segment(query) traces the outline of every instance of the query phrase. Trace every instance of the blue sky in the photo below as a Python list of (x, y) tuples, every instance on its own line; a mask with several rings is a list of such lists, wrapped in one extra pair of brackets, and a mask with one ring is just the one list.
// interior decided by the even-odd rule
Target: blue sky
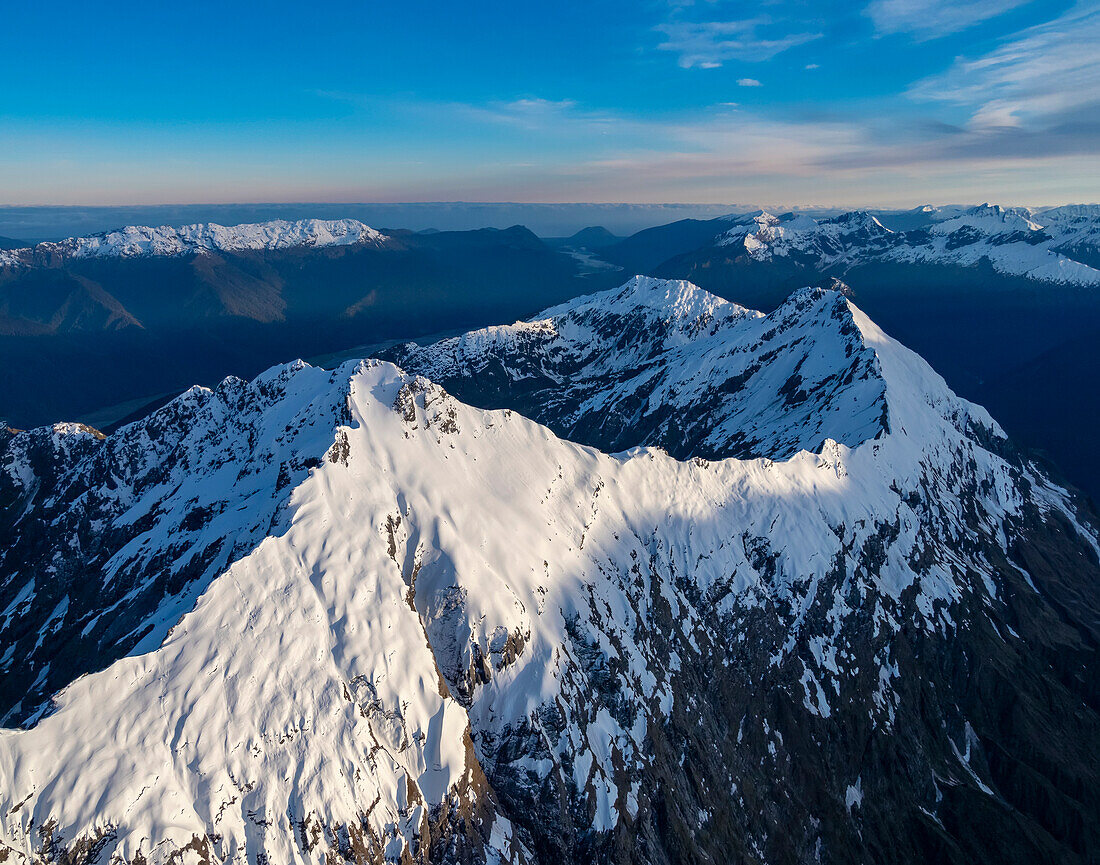
[(690, 0), (526, 4), (376, 3), (274, 3), (96, 4), (68, 2), (12, 4), (5, 12), (0, 49), (0, 204), (111, 204), (258, 201), (598, 201), (901, 206), (929, 202), (992, 200), (1036, 204), (1100, 199), (1100, 0), (868, 0), (801, 2)]

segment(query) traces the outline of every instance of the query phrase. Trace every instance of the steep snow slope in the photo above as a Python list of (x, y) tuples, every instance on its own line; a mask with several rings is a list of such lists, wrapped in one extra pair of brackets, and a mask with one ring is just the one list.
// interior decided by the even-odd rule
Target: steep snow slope
[(227, 227), (212, 222), (174, 227), (127, 226), (118, 230), (90, 236), (43, 243), (28, 248), (0, 252), (0, 268), (23, 266), (62, 258), (127, 257), (146, 255), (173, 256), (221, 251), (262, 250), (366, 244), (381, 246), (388, 240), (386, 236), (354, 219), (332, 220), (307, 219), (290, 222), (281, 220)]
[[(5, 575), (19, 574), (20, 591), (0, 618), (0, 638), (9, 651), (6, 673), (14, 688), (4, 706), (4, 723), (36, 717), (49, 695), (80, 672), (87, 658), (112, 654), (113, 645), (140, 652), (155, 647), (211, 579), (236, 558), (254, 548), (270, 531), (295, 486), (330, 445), (333, 427), (347, 412), (341, 396), (326, 377), (310, 384), (297, 365), (272, 369), (249, 384), (229, 377), (214, 391), (194, 387), (140, 423), (126, 428), (103, 442), (84, 426), (64, 424), (16, 435), (7, 448), (7, 473), (17, 488), (0, 499), (7, 507), (4, 524), (14, 529), (0, 547), (0, 565)], [(38, 616), (47, 617), (40, 630), (27, 625)], [(12, 670), (12, 655), (21, 662)]]
[[(745, 380), (768, 394), (775, 380), (762, 372), (808, 342), (844, 371), (853, 360), (830, 340), (866, 356), (867, 380), (831, 407), (849, 440), (775, 459), (678, 460), (652, 448), (611, 455), (566, 441), (514, 412), (475, 409), (386, 362), (355, 362), (330, 372), (295, 363), (248, 385), (229, 380), (214, 392), (195, 389), (153, 417), (103, 442), (73, 426), (18, 434), (6, 445), (4, 540), (32, 544), (21, 561), (2, 560), (8, 615), (24, 621), (51, 566), (109, 594), (122, 578), (136, 591), (198, 555), (209, 562), (185, 586), (149, 586), (150, 637), (109, 667), (74, 680), (32, 729), (0, 732), (0, 825), (12, 856), (140, 861), (305, 862), (333, 855), (356, 861), (571, 861), (743, 857), (803, 862), (824, 849), (837, 861), (878, 861), (874, 838), (895, 837), (901, 860), (925, 843), (893, 832), (901, 818), (955, 826), (960, 814), (982, 814), (1015, 842), (1013, 792), (987, 761), (981, 708), (945, 676), (991, 627), (1005, 646), (1024, 647), (1014, 598), (1045, 610), (1044, 596), (1010, 560), (1034, 521), (1055, 520), (1095, 563), (1096, 546), (1063, 492), (1014, 458), (986, 412), (954, 396), (923, 361), (888, 338), (842, 296), (817, 290), (793, 297), (784, 317), (791, 341), (752, 344), (762, 370)], [(542, 316), (581, 341), (596, 309), (639, 315), (652, 329), (622, 361), (628, 388), (649, 346), (678, 347), (669, 367), (685, 364), (697, 343), (704, 379), (717, 364), (718, 321), (734, 364), (746, 329), (767, 321), (682, 284), (640, 283)], [(526, 341), (530, 351), (554, 354), (563, 342), (538, 338), (538, 324), (470, 338), (472, 342)], [(85, 625), (63, 600), (38, 631), (42, 646)], [(113, 539), (88, 562), (80, 546), (90, 529)], [(909, 745), (906, 781), (874, 767), (899, 765), (889, 749)], [(942, 829), (964, 854), (982, 833)], [(837, 761), (828, 777), (812, 774), (822, 753)], [(65, 500), (83, 508), (69, 525), (56, 506)], [(885, 424), (862, 417), (867, 406), (885, 406)], [(181, 597), (203, 592), (182, 618)], [(810, 420), (790, 413), (775, 426)]]
[(615, 452), (638, 444), (660, 445), (675, 456), (787, 458), (800, 449), (818, 450), (826, 438), (852, 446), (881, 432), (886, 424), (884, 387), (875, 353), (864, 341), (845, 300), (839, 295), (803, 290), (767, 317), (716, 297), (684, 281), (636, 277), (617, 290), (584, 297), (547, 310), (531, 321), (484, 329), (427, 346), (408, 344), (382, 353), (385, 358), (442, 384), (458, 397), (476, 405), (506, 405), (553, 428), (559, 435)]

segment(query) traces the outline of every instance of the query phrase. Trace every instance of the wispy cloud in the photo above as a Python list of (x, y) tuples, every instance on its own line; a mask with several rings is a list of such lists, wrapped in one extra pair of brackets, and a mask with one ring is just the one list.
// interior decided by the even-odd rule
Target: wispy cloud
[(453, 108), (468, 115), (472, 119), (530, 129), (541, 128), (549, 123), (556, 123), (571, 116), (582, 114), (589, 121), (598, 121), (601, 116), (588, 112), (580, 112), (574, 99), (553, 100), (537, 97), (524, 97), (508, 101), (496, 101), (481, 105), (455, 104)]
[(878, 32), (884, 34), (902, 32), (912, 33), (918, 40), (932, 39), (964, 30), (983, 21), (993, 18), (1032, 0), (872, 0), (866, 11), (871, 18)]
[[(801, 187), (834, 188), (848, 201), (874, 190), (925, 189), (936, 177), (951, 191), (971, 178), (1016, 171), (1033, 183), (1052, 178), (1078, 197), (1100, 196), (1100, 0), (854, 0), (646, 0), (632, 17), (572, 5), (551, 16), (523, 7), (503, 19), (492, 6), (473, 6), (441, 28), (418, 28), (415, 9), (368, 22), (375, 63), (366, 77), (352, 55), (321, 39), (268, 68), (272, 52), (213, 40), (194, 87), (165, 95), (155, 84), (171, 72), (170, 56), (150, 55), (153, 69), (132, 87), (110, 88), (110, 66), (88, 65), (75, 90), (65, 69), (49, 62), (49, 15), (19, 43), (11, 61), (26, 73), (0, 109), (0, 189), (8, 200), (117, 200), (142, 191), (163, 201), (191, 196), (315, 200), (324, 195), (436, 199), (443, 197), (685, 200), (685, 196), (744, 200), (747, 184), (775, 188), (773, 200)], [(466, 47), (469, 62), (456, 65), (455, 44)], [(583, 31), (586, 22), (606, 33), (600, 40)], [(956, 40), (927, 41), (949, 33), (965, 34)], [(345, 41), (361, 42), (350, 24)]]
[(915, 100), (951, 103), (969, 108), (971, 129), (1016, 128), (1095, 121), (1100, 100), (1100, 64), (1097, 53), (1100, 42), (1100, 5), (1080, 3), (1072, 9), (1051, 22), (1025, 30), (990, 53), (974, 59), (960, 58), (944, 73), (920, 81), (909, 89), (908, 95)]
[(658, 45), (658, 49), (677, 53), (679, 65), (684, 68), (716, 68), (731, 60), (754, 62), (765, 61), (788, 49), (820, 38), (822, 34), (815, 32), (778, 32), (785, 28), (762, 15), (751, 19), (702, 22), (675, 20), (659, 25), (656, 29), (665, 34), (666, 39)]

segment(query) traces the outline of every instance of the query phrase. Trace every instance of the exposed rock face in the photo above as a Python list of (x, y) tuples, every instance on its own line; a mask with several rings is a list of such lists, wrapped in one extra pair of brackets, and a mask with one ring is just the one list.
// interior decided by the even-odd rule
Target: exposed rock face
[[(466, 862), (1088, 862), (1100, 848), (1099, 579), (1096, 533), (1071, 496), (1020, 459), (985, 411), (952, 395), (938, 376), (834, 291), (801, 291), (770, 317), (729, 305), (687, 284), (638, 281), (515, 325), (400, 353), (409, 372), (376, 360), (325, 371), (299, 363), (183, 397), (105, 440), (71, 426), (6, 435), (0, 479), (4, 675), (18, 690), (4, 710), (29, 729), (0, 732), (0, 823), (5, 854), (59, 861)], [(40, 702), (61, 687), (50, 712)]]

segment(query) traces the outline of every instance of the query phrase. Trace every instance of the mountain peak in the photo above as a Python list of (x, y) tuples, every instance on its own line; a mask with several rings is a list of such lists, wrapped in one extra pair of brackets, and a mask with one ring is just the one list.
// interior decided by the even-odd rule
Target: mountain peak
[(849, 301), (839, 293), (820, 288), (800, 289), (770, 315), (748, 310), (683, 281), (636, 276), (621, 288), (582, 298), (544, 311), (529, 322), (477, 331), (428, 346), (404, 345), (382, 353), (405, 369), (422, 373), (470, 404), (515, 409), (551, 427), (558, 435), (611, 452), (642, 445), (658, 445), (680, 459), (694, 456), (786, 459), (799, 450), (817, 450), (827, 438), (852, 447), (881, 433), (887, 425), (885, 390), (874, 350), (866, 344)]
[(717, 313), (738, 316), (749, 313), (744, 308), (717, 296), (685, 280), (656, 278), (637, 274), (622, 286), (594, 294), (577, 298), (546, 310), (535, 318), (539, 320), (565, 315), (577, 316), (593, 311), (617, 314), (637, 314), (644, 310), (678, 321), (696, 320)]
[(889, 229), (875, 216), (864, 210), (854, 210), (839, 215), (826, 222), (858, 228), (869, 229), (874, 231), (889, 234), (895, 233)]
[(940, 226), (954, 226), (966, 225), (972, 227), (981, 227), (992, 232), (1007, 230), (1014, 231), (1038, 231), (1042, 229), (1041, 225), (1032, 219), (1032, 212), (1029, 208), (1017, 207), (1007, 207), (983, 203), (938, 224)]
[(571, 245), (584, 248), (595, 249), (603, 248), (619, 241), (621, 239), (602, 226), (589, 226), (578, 231), (568, 238), (567, 242)]
[(753, 224), (732, 228), (718, 241), (718, 245), (742, 245), (751, 259), (762, 261), (770, 260), (778, 256), (787, 258), (812, 256), (830, 262), (842, 258), (850, 247), (858, 243), (883, 244), (893, 233), (867, 211), (851, 211), (832, 218), (818, 220), (806, 214), (790, 214), (783, 218), (765, 214), (755, 218)]

